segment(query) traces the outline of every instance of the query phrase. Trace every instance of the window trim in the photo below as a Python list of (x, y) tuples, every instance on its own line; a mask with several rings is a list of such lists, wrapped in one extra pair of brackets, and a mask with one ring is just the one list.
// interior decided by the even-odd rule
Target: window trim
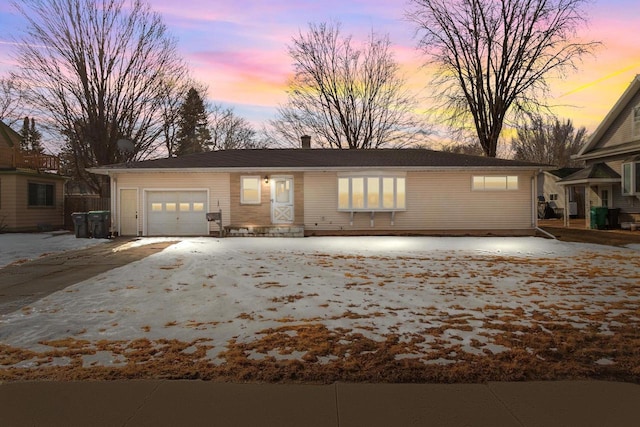
[[(472, 175), (471, 180), (471, 191), (488, 192), (519, 191), (519, 175)], [(505, 188), (486, 188), (486, 178), (505, 178)], [(515, 187), (510, 187), (509, 181), (511, 177), (511, 179), (515, 178)], [(482, 179), (482, 186), (476, 185), (478, 179)]]
[[(632, 196), (640, 194), (640, 161), (634, 158), (629, 161), (623, 162), (621, 166), (621, 194), (624, 196)], [(629, 180), (628, 185), (624, 185), (627, 178), (625, 171), (625, 169), (628, 169), (628, 178)], [(628, 188), (629, 191), (624, 191)]]
[(640, 105), (636, 105), (632, 110), (632, 137), (640, 137)]
[[(47, 182), (27, 181), (27, 208), (43, 208), (47, 209), (51, 208), (55, 208), (56, 204), (56, 183)], [(32, 185), (38, 186), (51, 187), (51, 199), (48, 204), (47, 195), (45, 192), (45, 204), (32, 204), (32, 195), (31, 191)], [(37, 199), (37, 194), (35, 196)]]
[[(342, 173), (338, 174), (338, 179), (337, 210), (340, 212), (384, 212), (407, 211), (407, 192), (406, 175), (397, 173), (393, 174), (389, 173), (372, 173)], [(363, 191), (363, 207), (354, 207), (353, 202), (353, 179), (361, 179)], [(384, 178), (389, 179), (393, 179), (393, 207), (384, 207)], [(376, 193), (378, 201), (377, 206), (369, 206), (370, 197), (374, 194), (369, 195), (369, 184), (371, 179), (378, 179), (378, 187)], [(341, 206), (340, 194), (341, 180), (347, 180), (348, 202), (348, 206)], [(404, 203), (402, 207), (398, 205), (398, 181), (402, 180), (402, 188), (404, 195)]]
[[(240, 178), (240, 205), (260, 205), (262, 200), (262, 178), (258, 175), (241, 175)], [(244, 183), (244, 179), (255, 179), (257, 183), (257, 190), (258, 192), (256, 201), (250, 200), (245, 200)]]

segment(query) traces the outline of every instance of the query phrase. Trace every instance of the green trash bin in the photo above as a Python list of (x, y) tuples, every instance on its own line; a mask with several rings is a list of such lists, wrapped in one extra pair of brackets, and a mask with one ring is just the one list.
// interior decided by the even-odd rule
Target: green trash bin
[(109, 237), (110, 211), (89, 211), (87, 215), (90, 233), (93, 238), (100, 238), (105, 239)]
[(88, 225), (88, 212), (75, 212), (71, 214), (74, 226), (75, 238), (89, 238)]
[(608, 207), (592, 207), (590, 211), (590, 223), (591, 229), (605, 229), (607, 221), (608, 213)]

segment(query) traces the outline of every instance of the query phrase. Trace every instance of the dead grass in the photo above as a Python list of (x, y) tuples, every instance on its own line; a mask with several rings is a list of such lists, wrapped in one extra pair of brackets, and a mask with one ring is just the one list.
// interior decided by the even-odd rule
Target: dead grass
[[(640, 383), (640, 258), (609, 254), (585, 253), (569, 267), (564, 259), (497, 256), (455, 258), (457, 270), (448, 267), (453, 259), (420, 257), (368, 257), (326, 254), (309, 255), (308, 262), (327, 269), (344, 260), (350, 263), (350, 271), (341, 274), (350, 281), (344, 284), (344, 289), (369, 295), (385, 286), (416, 290), (427, 289), (451, 299), (445, 308), (426, 301), (410, 310), (393, 302), (373, 299), (365, 304), (344, 304), (345, 309), (320, 317), (283, 315), (275, 320), (278, 326), (262, 330), (250, 338), (235, 338), (214, 347), (206, 334), (221, 322), (198, 319), (165, 322), (164, 328), (186, 327), (202, 331), (202, 337), (194, 341), (137, 339), (129, 341), (88, 341), (72, 337), (39, 343), (47, 348), (40, 352), (11, 347), (0, 343), (0, 381), (167, 378), (196, 378), (220, 381), (246, 381), (330, 383), (336, 381), (401, 382), (471, 382), (574, 379), (602, 379)], [(517, 275), (522, 276), (518, 285), (506, 291), (503, 301), (471, 308), (461, 305), (459, 297), (501, 294), (495, 281)], [(316, 298), (318, 293), (293, 292), (267, 298), (269, 303), (293, 306), (306, 298), (322, 309), (342, 301)], [(419, 325), (414, 333), (401, 333), (398, 324), (388, 328), (385, 334), (377, 330), (375, 319), (384, 316), (403, 317)], [(287, 286), (260, 272), (246, 277), (261, 278), (254, 287), (262, 290)], [(117, 363), (85, 366), (83, 358), (104, 351)], [(261, 311), (239, 312), (235, 318), (248, 322), (261, 318)], [(383, 264), (386, 268), (372, 274), (366, 269), (367, 263)], [(471, 262), (478, 266), (474, 271), (465, 267)], [(141, 326), (142, 332), (151, 332), (151, 326)], [(179, 268), (180, 262), (161, 269)], [(277, 312), (276, 307), (263, 307), (266, 311)], [(28, 316), (32, 310), (27, 306), (22, 312)]]
[[(403, 335), (389, 334), (382, 340), (376, 341), (350, 329), (337, 328), (332, 330), (319, 323), (288, 325), (262, 330), (252, 342), (229, 341), (226, 349), (219, 353), (220, 364), (207, 359), (207, 351), (212, 348), (205, 339), (191, 341), (138, 339), (130, 342), (114, 341), (91, 342), (71, 339), (46, 342), (51, 351), (40, 353), (0, 345), (0, 365), (7, 366), (22, 361), (31, 361), (31, 368), (0, 368), (0, 381), (35, 380), (56, 380), (170, 378), (195, 378), (220, 381), (299, 382), (328, 383), (336, 381), (401, 382), (468, 382), (577, 379), (585, 378), (640, 382), (640, 335), (636, 327), (621, 326), (611, 335), (600, 334), (592, 328), (579, 330), (567, 324), (542, 321), (540, 325), (528, 327), (514, 325), (504, 328), (490, 321), (484, 326), (494, 332), (489, 337), (492, 342), (508, 347), (508, 351), (497, 353), (471, 354), (463, 351), (460, 345), (450, 345), (444, 340), (432, 342), (432, 351), (425, 353), (422, 346), (427, 338), (439, 335), (437, 330), (428, 330), (423, 334)], [(117, 366), (83, 366), (82, 357), (98, 351), (109, 352), (125, 362)], [(49, 366), (54, 358), (68, 358), (67, 366)], [(613, 360), (614, 364), (598, 364), (601, 359)], [(303, 354), (292, 359), (285, 357), (294, 353)], [(450, 363), (433, 363), (444, 360)], [(552, 335), (544, 330), (553, 330)]]

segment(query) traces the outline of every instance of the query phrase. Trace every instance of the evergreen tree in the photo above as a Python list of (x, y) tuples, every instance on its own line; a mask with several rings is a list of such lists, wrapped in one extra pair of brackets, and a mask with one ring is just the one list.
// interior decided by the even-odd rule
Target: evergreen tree
[(208, 119), (203, 100), (198, 92), (195, 88), (191, 88), (188, 92), (185, 100), (181, 107), (178, 122), (178, 128), (176, 150), (175, 155), (178, 156), (201, 152), (208, 150), (211, 143), (211, 134), (208, 128)]
[(29, 117), (24, 117), (23, 124), (20, 133), (21, 138), (21, 142), (20, 147), (22, 152), (26, 152), (29, 151), (30, 147), (30, 135), (29, 128), (30, 130), (29, 121)]
[(40, 131), (36, 129), (35, 119), (32, 118), (30, 122), (30, 127), (28, 132), (30, 141), (30, 148), (34, 153), (38, 153), (42, 154), (44, 151), (41, 141), (42, 135)]
[(41, 132), (36, 129), (35, 119), (29, 119), (29, 117), (25, 117), (23, 121), (23, 125), (21, 129), (20, 134), (22, 138), (21, 143), (21, 150), (24, 152), (39, 153), (43, 153), (44, 150), (42, 146), (41, 141), (42, 136)]

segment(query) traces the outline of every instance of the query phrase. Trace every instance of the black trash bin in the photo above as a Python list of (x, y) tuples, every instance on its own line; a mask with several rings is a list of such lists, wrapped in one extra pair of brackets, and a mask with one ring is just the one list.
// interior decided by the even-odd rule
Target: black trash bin
[(75, 212), (71, 214), (74, 225), (75, 237), (78, 238), (89, 238), (88, 225), (88, 212)]
[(608, 228), (611, 229), (616, 229), (620, 228), (619, 220), (619, 216), (620, 208), (609, 208), (607, 217), (608, 223)]
[(110, 211), (89, 211), (88, 214), (88, 221), (90, 233), (93, 238), (101, 238), (105, 239), (109, 237)]

